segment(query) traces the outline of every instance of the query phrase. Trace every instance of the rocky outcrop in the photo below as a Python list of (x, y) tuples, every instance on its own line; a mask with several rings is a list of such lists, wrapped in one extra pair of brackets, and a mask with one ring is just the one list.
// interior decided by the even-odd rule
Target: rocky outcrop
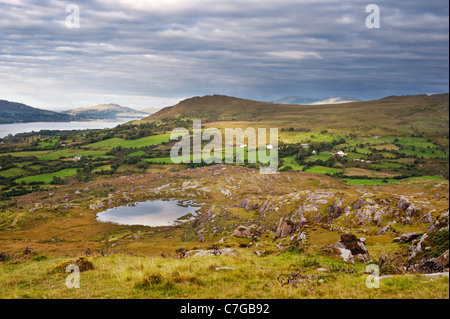
[(427, 228), (427, 232), (429, 232), (431, 231), (445, 228), (448, 229), (449, 225), (449, 213), (448, 211), (444, 213), (443, 213), (435, 218), (436, 219), (432, 221), (430, 226)]
[(275, 238), (283, 238), (291, 234), (300, 229), (305, 225), (306, 221), (303, 217), (301, 213), (300, 215), (294, 215), (290, 218), (281, 218), (279, 223), (278, 223), (276, 232), (275, 233)]
[(377, 231), (376, 235), (381, 235), (389, 231), (392, 231), (392, 225), (396, 223), (397, 222), (393, 221), (391, 222), (387, 225), (381, 228)]
[(425, 223), (433, 224), (433, 220), (431, 214), (431, 212), (430, 212), (426, 214), (425, 214), (420, 221), (420, 222)]
[(443, 269), (448, 268), (449, 268), (449, 250), (448, 250), (445, 252), (440, 256), (434, 259), (434, 263), (436, 264), (437, 268)]
[(346, 207), (342, 207), (342, 202), (338, 199), (333, 202), (333, 204), (329, 207), (328, 212), (328, 214), (325, 219), (325, 222), (330, 222), (333, 220), (338, 218), (342, 215), (350, 211), (350, 208)]
[(102, 201), (98, 201), (94, 204), (92, 204), (88, 207), (92, 210), (96, 210), (100, 208), (104, 207), (104, 203)]
[(354, 210), (358, 210), (359, 209), (363, 206), (367, 205), (369, 203), (365, 202), (362, 198), (360, 198), (356, 200), (353, 205)]
[(411, 252), (409, 259), (409, 260), (413, 260), (419, 252), (421, 252), (423, 248), (422, 249), (422, 244), (426, 239), (428, 237), (428, 233), (426, 233), (417, 241), (413, 241), (413, 244), (409, 247), (409, 251)]
[(229, 248), (223, 248), (225, 249), (221, 249), (215, 250), (214, 249), (208, 250), (191, 250), (184, 253), (184, 257), (190, 257), (188, 256), (197, 257), (209, 256), (228, 255), (238, 255), (238, 253), (233, 250)]
[(345, 261), (349, 261), (353, 263), (357, 260), (360, 260), (366, 263), (370, 261), (370, 257), (368, 252), (365, 246), (365, 239), (358, 239), (355, 235), (351, 234), (343, 234), (340, 239), (334, 246), (339, 249), (341, 254), (341, 258)]
[(397, 208), (401, 210), (402, 211), (406, 211), (406, 210), (412, 203), (406, 198), (402, 196), (401, 196), (397, 204)]
[(237, 227), (233, 233), (234, 236), (241, 238), (251, 238), (249, 239), (256, 237), (260, 235), (262, 231), (261, 228), (256, 225), (252, 225), (248, 227), (246, 226), (241, 226)]
[(243, 208), (247, 211), (250, 211), (255, 210), (259, 208), (259, 205), (255, 203), (251, 203), (249, 199), (247, 198), (241, 202), (238, 206), (239, 208)]
[(421, 260), (419, 263), (414, 266), (414, 269), (422, 273), (430, 273), (441, 272), (449, 267), (449, 250), (446, 251), (438, 257), (434, 258)]
[(393, 242), (406, 243), (412, 242), (414, 239), (418, 238), (421, 234), (413, 232), (414, 233), (408, 233), (404, 234), (399, 237), (394, 238)]
[(208, 211), (202, 214), (196, 218), (193, 222), (193, 227), (196, 228), (198, 227), (205, 222), (206, 222), (212, 219), (214, 215), (213, 210), (214, 212), (215, 206), (216, 205), (212, 205), (208, 210)]
[(248, 198), (244, 200), (239, 204), (238, 208), (239, 207), (242, 208), (246, 208), (249, 203), (249, 199)]
[(261, 216), (262, 218), (264, 217), (271, 211), (275, 208), (275, 203), (271, 202), (268, 198), (268, 200), (265, 200), (261, 206), (259, 206), (258, 212)]
[(297, 234), (293, 234), (290, 238), (291, 243), (293, 241), (297, 242), (298, 244), (302, 244), (306, 242), (307, 240), (306, 233), (304, 232), (300, 232), (296, 235)]
[[(448, 212), (445, 212), (436, 217), (436, 218), (428, 228), (426, 233), (418, 240), (414, 240), (409, 248), (410, 254), (407, 268), (423, 273), (438, 272), (442, 271), (446, 268), (448, 268), (449, 262), (449, 252), (448, 250), (442, 253), (442, 248), (446, 241), (448, 246), (448, 235), (449, 223)], [(433, 257), (439, 254), (441, 254), (437, 257)]]
[(397, 208), (404, 212), (405, 212), (405, 217), (408, 218), (414, 217), (420, 213), (421, 209), (417, 207), (408, 199), (402, 196), (401, 196), (397, 204)]

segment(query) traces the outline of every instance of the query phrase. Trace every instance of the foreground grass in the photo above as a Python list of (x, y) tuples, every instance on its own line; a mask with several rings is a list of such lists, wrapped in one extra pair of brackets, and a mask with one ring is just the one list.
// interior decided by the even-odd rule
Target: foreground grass
[[(224, 256), (190, 257), (185, 259), (140, 257), (123, 254), (89, 257), (96, 269), (80, 273), (80, 289), (68, 289), (65, 285), (66, 273), (53, 271), (54, 265), (68, 258), (55, 257), (39, 260), (13, 261), (0, 263), (0, 298), (175, 298), (179, 299), (192, 298), (268, 298), (346, 298), (449, 298), (449, 277), (443, 277), (430, 279), (419, 275), (397, 276), (382, 280), (379, 289), (370, 289), (366, 287), (365, 264), (346, 264), (338, 260), (312, 257), (307, 255), (292, 252), (262, 257), (257, 257), (248, 251), (241, 251), (239, 256)], [(314, 276), (309, 279), (293, 284), (281, 285), (277, 278), (283, 274), (290, 274), (299, 272), (304, 276)], [(319, 271), (320, 267), (324, 267), (327, 271)]]

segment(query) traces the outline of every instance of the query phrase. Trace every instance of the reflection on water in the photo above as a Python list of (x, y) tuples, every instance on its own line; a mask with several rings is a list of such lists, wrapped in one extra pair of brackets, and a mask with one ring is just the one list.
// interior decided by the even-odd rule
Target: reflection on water
[(103, 212), (97, 214), (97, 220), (101, 222), (109, 222), (124, 225), (140, 225), (156, 227), (159, 226), (172, 226), (187, 221), (192, 220), (200, 206), (192, 201), (188, 200), (148, 200), (150, 201), (134, 203), (124, 206), (109, 209)]
[(22, 123), (4, 124), (0, 124), (0, 138), (3, 138), (10, 134), (14, 135), (19, 133), (32, 132), (38, 132), (41, 130), (75, 130), (94, 129), (98, 129), (113, 128), (121, 124), (125, 123), (125, 121), (90, 121), (86, 122), (78, 121), (74, 121), (72, 122), (38, 122)]

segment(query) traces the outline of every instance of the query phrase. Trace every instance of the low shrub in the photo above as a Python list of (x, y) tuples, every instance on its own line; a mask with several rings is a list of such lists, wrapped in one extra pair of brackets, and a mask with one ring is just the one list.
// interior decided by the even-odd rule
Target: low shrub
[(32, 261), (40, 261), (48, 259), (48, 257), (44, 255), (40, 254), (36, 254), (38, 255), (33, 256)]
[(68, 265), (74, 264), (78, 267), (80, 272), (86, 271), (95, 269), (93, 263), (83, 256), (78, 258), (75, 262), (73, 261), (63, 261), (52, 267), (51, 271), (54, 272), (65, 272)]

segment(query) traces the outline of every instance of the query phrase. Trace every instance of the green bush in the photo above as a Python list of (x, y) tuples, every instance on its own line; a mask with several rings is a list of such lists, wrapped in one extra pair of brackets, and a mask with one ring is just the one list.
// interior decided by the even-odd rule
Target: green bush
[(48, 259), (48, 257), (44, 255), (40, 254), (36, 254), (38, 255), (33, 256), (32, 261), (40, 261)]

